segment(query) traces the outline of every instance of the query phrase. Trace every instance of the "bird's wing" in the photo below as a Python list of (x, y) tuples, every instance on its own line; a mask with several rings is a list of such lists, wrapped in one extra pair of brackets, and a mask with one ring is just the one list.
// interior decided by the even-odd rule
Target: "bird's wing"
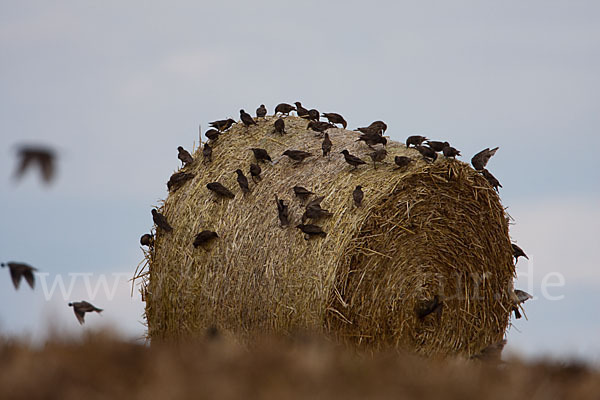
[(15, 289), (19, 289), (20, 283), (21, 281), (22, 271), (19, 270), (15, 268), (9, 268), (12, 281), (15, 288)]
[(20, 162), (18, 167), (15, 173), (15, 178), (19, 180), (26, 171), (34, 160), (34, 156), (28, 152), (22, 150), (19, 155), (20, 157)]
[(31, 288), (34, 289), (35, 284), (35, 280), (33, 272), (33, 269), (27, 269), (22, 272), (22, 275), (25, 279)]
[(49, 153), (43, 153), (45, 154), (40, 154), (37, 158), (41, 171), (43, 179), (47, 183), (51, 182), (54, 176), (55, 171), (54, 156)]
[(85, 312), (80, 309), (74, 306), (73, 305), (74, 312), (77, 319), (80, 324), (83, 325), (85, 321), (84, 322)]

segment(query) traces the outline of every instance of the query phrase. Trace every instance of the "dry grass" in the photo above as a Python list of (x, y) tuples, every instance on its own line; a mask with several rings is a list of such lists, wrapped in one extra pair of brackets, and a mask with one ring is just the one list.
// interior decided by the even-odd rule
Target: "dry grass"
[[(352, 171), (339, 153), (344, 148), (368, 161), (369, 148), (356, 140), (358, 134), (340, 129), (329, 131), (333, 146), (331, 159), (321, 157), (321, 140), (305, 128), (307, 121), (292, 117), (286, 118), (287, 135), (281, 137), (272, 132), (272, 118), (248, 129), (239, 124), (220, 137), (213, 147), (213, 163), (203, 165), (199, 151), (194, 155), (199, 161), (185, 169), (197, 176), (165, 200), (163, 210), (175, 231), (157, 236), (155, 250), (148, 254), (148, 267), (142, 272), (149, 335), (153, 340), (196, 336), (212, 325), (243, 341), (267, 333), (288, 334), (300, 331), (315, 331), (374, 350), (392, 345), (425, 354), (474, 354), (503, 337), (510, 315), (509, 293), (514, 272), (506, 217), (498, 196), (484, 179), (463, 162), (440, 159), (431, 165), (420, 160), (405, 170), (394, 170), (393, 156), (404, 155), (420, 159), (419, 153), (393, 141), (388, 144), (387, 165), (374, 169), (372, 163)], [(329, 235), (306, 241), (296, 226), (304, 209), (291, 190), (297, 184), (325, 197), (321, 205), (335, 215), (318, 222)], [(240, 168), (246, 173), (253, 158), (250, 147), (264, 147), (274, 160), (273, 165), (263, 164), (263, 182), (251, 185), (252, 192), (244, 197), (237, 186), (235, 169)], [(416, 305), (438, 293), (443, 295), (445, 304), (441, 320), (432, 315), (421, 321), (415, 316)], [(215, 230), (221, 237), (204, 250), (192, 247), (194, 236), (203, 229)], [(291, 227), (280, 229), (274, 198), (276, 194), (290, 205)], [(218, 199), (204, 186), (213, 180), (222, 183), (237, 195), (234, 200)], [(298, 166), (281, 154), (287, 149), (306, 150), (316, 155)], [(353, 207), (351, 192), (360, 183), (366, 195), (362, 207)]]

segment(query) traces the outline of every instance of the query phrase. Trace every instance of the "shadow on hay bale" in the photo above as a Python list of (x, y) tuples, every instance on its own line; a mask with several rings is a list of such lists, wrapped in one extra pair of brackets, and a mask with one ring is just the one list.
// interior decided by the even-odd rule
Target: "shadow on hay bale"
[[(162, 209), (175, 231), (157, 234), (154, 250), (147, 255), (149, 265), (145, 293), (148, 333), (151, 339), (169, 339), (200, 335), (211, 325), (243, 340), (267, 333), (286, 334), (307, 330), (321, 332), (341, 341), (372, 349), (390, 347), (408, 349), (425, 355), (444, 354), (472, 355), (503, 337), (512, 308), (509, 296), (514, 272), (507, 219), (499, 199), (486, 180), (464, 162), (440, 159), (431, 165), (420, 160), (403, 170), (396, 170), (392, 160), (396, 154), (421, 159), (417, 151), (390, 140), (386, 164), (374, 169), (372, 163), (352, 171), (339, 152), (344, 148), (368, 161), (369, 147), (356, 141), (357, 133), (335, 128), (329, 131), (333, 146), (331, 161), (320, 156), (321, 139), (306, 129), (307, 121), (288, 116), (285, 136), (274, 134), (272, 117), (249, 128), (237, 124), (214, 143), (212, 163), (204, 164), (197, 150), (195, 163), (184, 170), (195, 174), (195, 178), (168, 196)], [(299, 223), (304, 206), (291, 190), (297, 184), (325, 197), (321, 205), (334, 215), (318, 222), (329, 235), (307, 241), (295, 226)], [(235, 170), (240, 168), (245, 172), (254, 160), (250, 147), (266, 148), (274, 164), (262, 164), (262, 181), (251, 185), (251, 193), (243, 195), (237, 184)], [(191, 246), (196, 234), (205, 229), (216, 231), (221, 236), (205, 249)], [(442, 312), (419, 318), (416, 310), (437, 294), (443, 303)], [(233, 200), (217, 199), (206, 187), (207, 182), (219, 181), (236, 194)], [(275, 195), (289, 203), (290, 228), (279, 228)], [(286, 157), (279, 156), (287, 149), (307, 150), (315, 155), (298, 166)], [(353, 206), (352, 191), (359, 183), (366, 194), (361, 208)]]

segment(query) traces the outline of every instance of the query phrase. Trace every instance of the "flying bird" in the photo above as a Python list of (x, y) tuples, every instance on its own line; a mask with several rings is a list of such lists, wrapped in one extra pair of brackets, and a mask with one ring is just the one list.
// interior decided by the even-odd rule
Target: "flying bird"
[(74, 308), (73, 309), (76, 317), (79, 323), (82, 325), (84, 324), (85, 312), (95, 312), (100, 313), (104, 310), (98, 308), (86, 301), (81, 301), (77, 302), (68, 303), (69, 306)]
[(275, 115), (278, 113), (283, 113), (281, 114), (289, 115), (290, 112), (295, 110), (295, 107), (290, 105), (290, 104), (285, 103), (281, 103), (277, 105), (275, 109)]
[(257, 118), (265, 118), (267, 113), (267, 110), (263, 103), (261, 104), (259, 108), (256, 109), (256, 112)]
[(374, 167), (376, 170), (376, 162), (383, 162), (385, 159), (387, 155), (387, 151), (383, 148), (382, 148), (370, 153), (369, 155), (373, 162)]
[(445, 146), (443, 149), (443, 155), (447, 158), (454, 158), (457, 156), (461, 156), (460, 151), (453, 147), (449, 146)]
[(207, 143), (206, 142), (203, 148), (203, 160), (206, 162), (211, 162), (212, 160), (212, 147)]
[(326, 237), (327, 233), (322, 230), (322, 228), (316, 225), (310, 224), (299, 224), (295, 227), (299, 229), (305, 234), (305, 239), (307, 240), (312, 237), (315, 236)]
[(522, 256), (529, 260), (528, 256), (525, 253), (517, 244), (513, 243), (512, 242), (511, 247), (512, 245), (513, 255), (515, 259), (515, 265), (518, 261), (518, 258)]
[(481, 172), (483, 176), (498, 193), (499, 189), (499, 187), (503, 187), (502, 186), (498, 180), (498, 179), (493, 176), (487, 169), (483, 168), (480, 172)]
[(235, 172), (237, 173), (237, 181), (241, 189), (242, 189), (243, 193), (248, 193), (250, 192), (249, 185), (248, 181), (246, 177), (243, 173), (241, 169), (237, 169)]
[(223, 120), (214, 121), (209, 123), (210, 126), (217, 129), (218, 131), (222, 132), (228, 130), (232, 125), (236, 123), (236, 121), (230, 118), (229, 119)]
[(328, 119), (330, 123), (335, 124), (341, 124), (345, 130), (347, 126), (347, 123), (343, 117), (339, 114), (335, 113), (323, 113), (322, 115), (323, 117)]
[(165, 231), (166, 232), (171, 232), (173, 229), (169, 223), (168, 223), (167, 219), (163, 214), (159, 213), (156, 209), (152, 209), (153, 222), (157, 225), (157, 227)]
[(272, 162), (271, 158), (265, 149), (259, 148), (251, 148), (252, 151), (254, 155), (257, 162), (257, 163), (261, 161), (267, 161)]
[(444, 142), (438, 141), (434, 141), (428, 140), (426, 144), (437, 152), (443, 152), (443, 150), (446, 146), (447, 147), (451, 145), (446, 141)]
[(240, 111), (240, 118), (243, 123), (246, 127), (249, 127), (251, 125), (257, 125), (257, 124), (251, 116), (251, 115), (247, 113), (242, 109)]
[(303, 201), (305, 201), (310, 195), (315, 194), (302, 186), (294, 186), (293, 189), (294, 192), (297, 197), (298, 197)]
[(426, 160), (430, 160), (434, 161), (436, 160), (438, 155), (437, 154), (434, 149), (428, 146), (417, 145), (414, 147)]
[(409, 136), (406, 141), (406, 147), (410, 147), (411, 145), (416, 146), (418, 146), (422, 144), (425, 140), (429, 140), (426, 137), (417, 135), (413, 135), (415, 136)]
[(193, 173), (183, 172), (177, 172), (172, 174), (167, 184), (168, 191), (174, 192), (184, 185), (188, 181), (194, 178), (195, 175)]
[(206, 185), (207, 188), (212, 191), (219, 196), (228, 198), (233, 199), (235, 196), (231, 191), (221, 184), (217, 182), (211, 182)]
[(212, 141), (216, 141), (218, 138), (220, 134), (220, 132), (216, 129), (212, 128), (214, 129), (210, 129), (205, 132), (205, 136), (210, 140)]
[(274, 123), (275, 132), (281, 134), (285, 134), (285, 124), (284, 119), (280, 117)]
[(484, 169), (488, 162), (491, 157), (495, 154), (499, 147), (495, 147), (497, 148), (491, 149), (487, 148), (474, 155), (471, 160), (471, 164), (473, 165), (474, 169), (479, 171)]
[(13, 285), (18, 290), (23, 277), (33, 290), (35, 285), (34, 271), (37, 271), (37, 269), (27, 264), (23, 263), (11, 262), (0, 264), (1, 267), (8, 267)]
[(395, 169), (400, 169), (405, 167), (409, 165), (410, 163), (414, 161), (412, 158), (404, 156), (395, 156), (394, 159), (395, 164), (399, 167)]
[(309, 113), (309, 111), (305, 108), (304, 108), (300, 102), (295, 102), (296, 108), (296, 110), (298, 117), (308, 117)]
[(351, 154), (346, 149), (339, 153), (343, 154), (346, 162), (354, 167), (353, 169), (355, 169), (359, 166), (357, 165), (366, 164), (366, 162), (359, 158)]
[(195, 236), (195, 238), (193, 244), (194, 247), (197, 248), (200, 246), (202, 246), (219, 237), (217, 233), (213, 231), (207, 230), (203, 230)]
[(181, 146), (177, 147), (178, 153), (178, 159), (182, 162), (182, 166), (185, 166), (194, 162), (193, 158), (190, 153)]
[(280, 223), (280, 227), (284, 227), (289, 225), (289, 212), (288, 207), (284, 202), (283, 200), (278, 198), (275, 194), (275, 198), (278, 211), (278, 216)]
[(147, 233), (143, 235), (142, 235), (140, 239), (140, 243), (142, 246), (153, 247), (154, 243), (154, 239), (152, 235)]
[(322, 147), (323, 157), (328, 156), (329, 156), (330, 152), (332, 148), (332, 143), (327, 132), (325, 132), (324, 137), (322, 144)]
[(352, 195), (354, 203), (356, 207), (361, 207), (364, 196), (364, 192), (362, 191), (362, 187), (361, 185), (357, 185), (354, 190)]
[(250, 165), (249, 172), (254, 182), (260, 181), (262, 179), (260, 175), (262, 171), (259, 165), (257, 164), (251, 163)]
[(56, 156), (55, 152), (51, 149), (43, 147), (31, 146), (23, 146), (18, 149), (19, 164), (15, 173), (15, 179), (20, 180), (26, 171), (37, 165), (43, 181), (47, 184), (51, 183), (54, 177), (55, 173)]
[(287, 150), (281, 155), (287, 156), (291, 159), (295, 161), (299, 164), (305, 159), (312, 156), (312, 154), (308, 152), (300, 150)]
[(421, 302), (416, 306), (415, 311), (419, 319), (422, 320), (428, 315), (435, 313), (437, 315), (438, 321), (441, 317), (443, 306), (443, 301), (441, 301), (439, 295), (435, 295), (433, 299), (431, 299)]

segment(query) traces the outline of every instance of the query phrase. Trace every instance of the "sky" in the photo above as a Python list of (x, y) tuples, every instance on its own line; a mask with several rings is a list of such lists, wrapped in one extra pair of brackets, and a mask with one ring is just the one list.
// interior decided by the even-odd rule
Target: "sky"
[[(412, 133), (450, 142), (468, 159), (483, 147), (501, 147), (487, 166), (503, 185), (500, 195), (514, 221), (510, 235), (531, 258), (519, 261), (517, 286), (536, 296), (524, 306), (528, 317), (518, 320), (509, 330), (507, 352), (527, 357), (576, 357), (600, 364), (599, 265), (596, 249), (600, 224), (600, 162), (593, 152), (600, 147), (600, 3), (593, 1), (374, 1), (286, 2), (118, 1), (0, 1), (0, 261), (24, 261), (40, 269), (35, 292), (24, 286), (14, 292), (7, 271), (0, 269), (0, 332), (41, 339), (50, 327), (72, 335), (101, 326), (111, 326), (131, 339), (144, 336), (143, 304), (129, 281), (142, 256), (138, 240), (152, 225), (150, 208), (166, 197), (166, 181), (178, 165), (176, 149), (179, 144), (189, 149), (198, 144), (198, 124), (206, 131), (208, 121), (239, 116), (240, 107), (251, 113), (263, 102), (271, 112), (277, 103), (301, 101), (305, 107), (343, 114), (351, 127), (363, 126), (380, 119), (387, 122), (390, 139), (402, 141)], [(14, 183), (15, 145), (41, 142), (57, 148), (61, 156), (56, 184), (46, 187), (32, 174)], [(65, 303), (85, 297), (106, 310), (101, 316), (91, 315), (82, 329)]]

